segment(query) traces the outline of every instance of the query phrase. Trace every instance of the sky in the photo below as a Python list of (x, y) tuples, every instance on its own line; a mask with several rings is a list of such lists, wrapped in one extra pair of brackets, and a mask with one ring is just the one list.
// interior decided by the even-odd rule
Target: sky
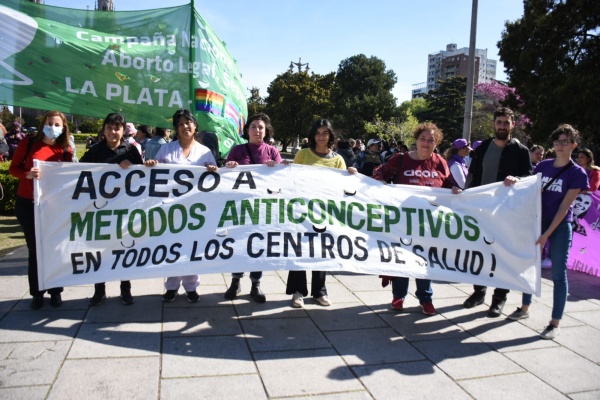
[[(289, 68), (291, 62), (309, 63), (310, 71), (321, 74), (337, 71), (340, 62), (355, 55), (375, 56), (385, 62), (386, 68), (394, 71), (398, 79), (393, 92), (399, 103), (411, 99), (412, 85), (426, 82), (428, 55), (446, 49), (447, 44), (456, 43), (458, 48), (469, 47), (472, 6), (473, 0), (388, 0), (370, 1), (348, 0), (226, 0), (214, 1), (194, 0), (200, 14), (226, 44), (229, 51), (237, 61), (244, 85), (247, 89), (258, 87), (262, 97), (266, 97), (270, 82)], [(478, 6), (476, 48), (487, 49), (487, 57), (498, 61), (496, 79), (507, 80), (503, 65), (499, 60), (497, 44), (501, 37), (505, 21), (514, 21), (523, 16), (523, 0), (480, 0)], [(116, 12), (188, 4), (190, 0), (114, 0)], [(94, 9), (95, 0), (44, 0), (45, 5), (83, 9)]]

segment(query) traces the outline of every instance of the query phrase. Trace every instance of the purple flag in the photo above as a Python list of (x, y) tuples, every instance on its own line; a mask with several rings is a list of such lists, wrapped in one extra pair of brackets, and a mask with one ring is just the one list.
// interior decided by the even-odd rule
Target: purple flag
[(573, 240), (571, 250), (569, 255), (568, 268), (573, 270), (580, 271), (596, 276), (600, 276), (600, 190), (589, 194), (579, 194), (576, 199), (573, 206), (574, 213), (573, 232)]

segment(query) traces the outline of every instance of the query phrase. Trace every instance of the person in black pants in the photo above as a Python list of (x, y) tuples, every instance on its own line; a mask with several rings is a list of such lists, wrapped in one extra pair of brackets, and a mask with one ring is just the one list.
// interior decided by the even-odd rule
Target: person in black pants
[[(513, 112), (509, 108), (501, 107), (494, 112), (494, 127), (495, 137), (483, 141), (475, 151), (469, 169), (466, 187), (475, 187), (496, 182), (504, 181), (508, 176), (519, 177), (525, 177), (532, 174), (532, 169), (529, 150), (515, 138), (510, 138), (515, 126), (515, 120)], [(488, 313), (488, 317), (499, 317), (506, 302), (509, 289), (496, 288), (492, 300)], [(465, 308), (471, 308), (484, 303), (487, 287), (474, 284), (474, 291), (463, 304)]]
[[(125, 169), (134, 164), (143, 164), (143, 160), (139, 151), (132, 145), (123, 139), (124, 131), (126, 124), (125, 118), (121, 114), (115, 113), (109, 113), (105, 119), (103, 124), (101, 140), (90, 148), (82, 157), (80, 162), (85, 163), (99, 163), (118, 164), (121, 168)], [(90, 301), (90, 305), (95, 306), (101, 305), (106, 297), (105, 283), (95, 283), (95, 291), (93, 296)], [(121, 281), (120, 290), (122, 303), (126, 305), (133, 304), (135, 300), (131, 294), (131, 286), (130, 281)]]
[[(33, 185), (34, 179), (40, 179), (40, 169), (34, 166), (34, 159), (43, 161), (64, 162), (73, 162), (73, 150), (69, 144), (69, 130), (65, 115), (58, 111), (49, 111), (42, 120), (38, 132), (35, 136), (28, 136), (20, 142), (16, 149), (9, 168), (10, 174), (19, 179), (15, 209), (15, 213), (24, 233), (28, 249), (28, 276), (30, 293), (32, 297), (31, 308), (37, 310), (44, 306), (44, 291), (39, 288), (34, 209), (34, 194)], [(55, 287), (47, 290), (51, 298), (50, 304), (54, 307), (62, 306), (62, 287)]]

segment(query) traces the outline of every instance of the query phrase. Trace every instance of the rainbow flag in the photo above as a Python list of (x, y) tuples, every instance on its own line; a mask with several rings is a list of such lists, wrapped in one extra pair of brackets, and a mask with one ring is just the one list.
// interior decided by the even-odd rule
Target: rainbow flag
[(215, 92), (209, 90), (203, 89), (196, 89), (195, 96), (196, 103), (195, 104), (195, 111), (201, 111), (211, 113), (220, 116), (222, 115), (224, 102), (224, 96)]
[(235, 104), (230, 101), (227, 101), (226, 103), (224, 116), (226, 119), (228, 121), (235, 127), (239, 130), (240, 116), (240, 111), (235, 105)]

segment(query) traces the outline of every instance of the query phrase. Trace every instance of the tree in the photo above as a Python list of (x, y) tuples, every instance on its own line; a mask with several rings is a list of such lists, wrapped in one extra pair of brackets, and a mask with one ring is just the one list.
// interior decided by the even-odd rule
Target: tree
[(374, 56), (367, 58), (363, 53), (344, 60), (340, 63), (335, 79), (335, 84), (332, 95), (332, 101), (335, 113), (335, 126), (346, 132), (348, 136), (360, 137), (365, 131), (365, 123), (374, 121), (378, 115), (383, 120), (389, 120), (394, 116), (396, 109), (396, 100), (391, 92), (397, 81), (395, 73), (391, 70), (386, 70), (385, 62)]
[(494, 81), (490, 83), (483, 83), (475, 85), (475, 100), (473, 112), (472, 135), (472, 141), (479, 140), (494, 136), (493, 123), (493, 113), (499, 106), (507, 107), (514, 111), (515, 115), (516, 126), (513, 135), (518, 138), (528, 146), (532, 144), (528, 133), (530, 126), (530, 122), (528, 117), (521, 113), (523, 102), (516, 89), (498, 81)]
[(271, 119), (277, 138), (282, 141), (282, 151), (287, 151), (287, 145), (293, 142), (298, 138), (306, 137), (314, 122), (319, 118), (330, 118), (331, 112), (330, 94), (333, 86), (334, 74), (322, 75), (305, 72), (293, 72), (289, 70), (277, 76), (270, 84), (267, 90), (269, 94), (266, 100), (266, 112)]
[(423, 116), (425, 119), (430, 120), (438, 126), (444, 133), (446, 139), (450, 140), (462, 137), (462, 133), (464, 118), (464, 108), (466, 96), (466, 77), (455, 76), (442, 81), (438, 81), (438, 87), (423, 96), (429, 106), (428, 111)]
[(253, 86), (251, 90), (250, 88), (251, 95), (247, 102), (248, 116), (249, 117), (256, 114), (263, 113), (265, 110), (266, 104), (265, 100), (261, 97), (259, 92), (259, 88)]
[(524, 16), (513, 22), (507, 22), (501, 39), (498, 43), (500, 58), (503, 61), (510, 85), (516, 87), (524, 102), (524, 110), (532, 121), (532, 136), (537, 143), (545, 143), (549, 134), (561, 123), (569, 123), (575, 126), (598, 146), (600, 141), (596, 132), (600, 123), (600, 98), (598, 89), (600, 85), (600, 41), (598, 34), (600, 23), (600, 2), (596, 0), (524, 0)]

